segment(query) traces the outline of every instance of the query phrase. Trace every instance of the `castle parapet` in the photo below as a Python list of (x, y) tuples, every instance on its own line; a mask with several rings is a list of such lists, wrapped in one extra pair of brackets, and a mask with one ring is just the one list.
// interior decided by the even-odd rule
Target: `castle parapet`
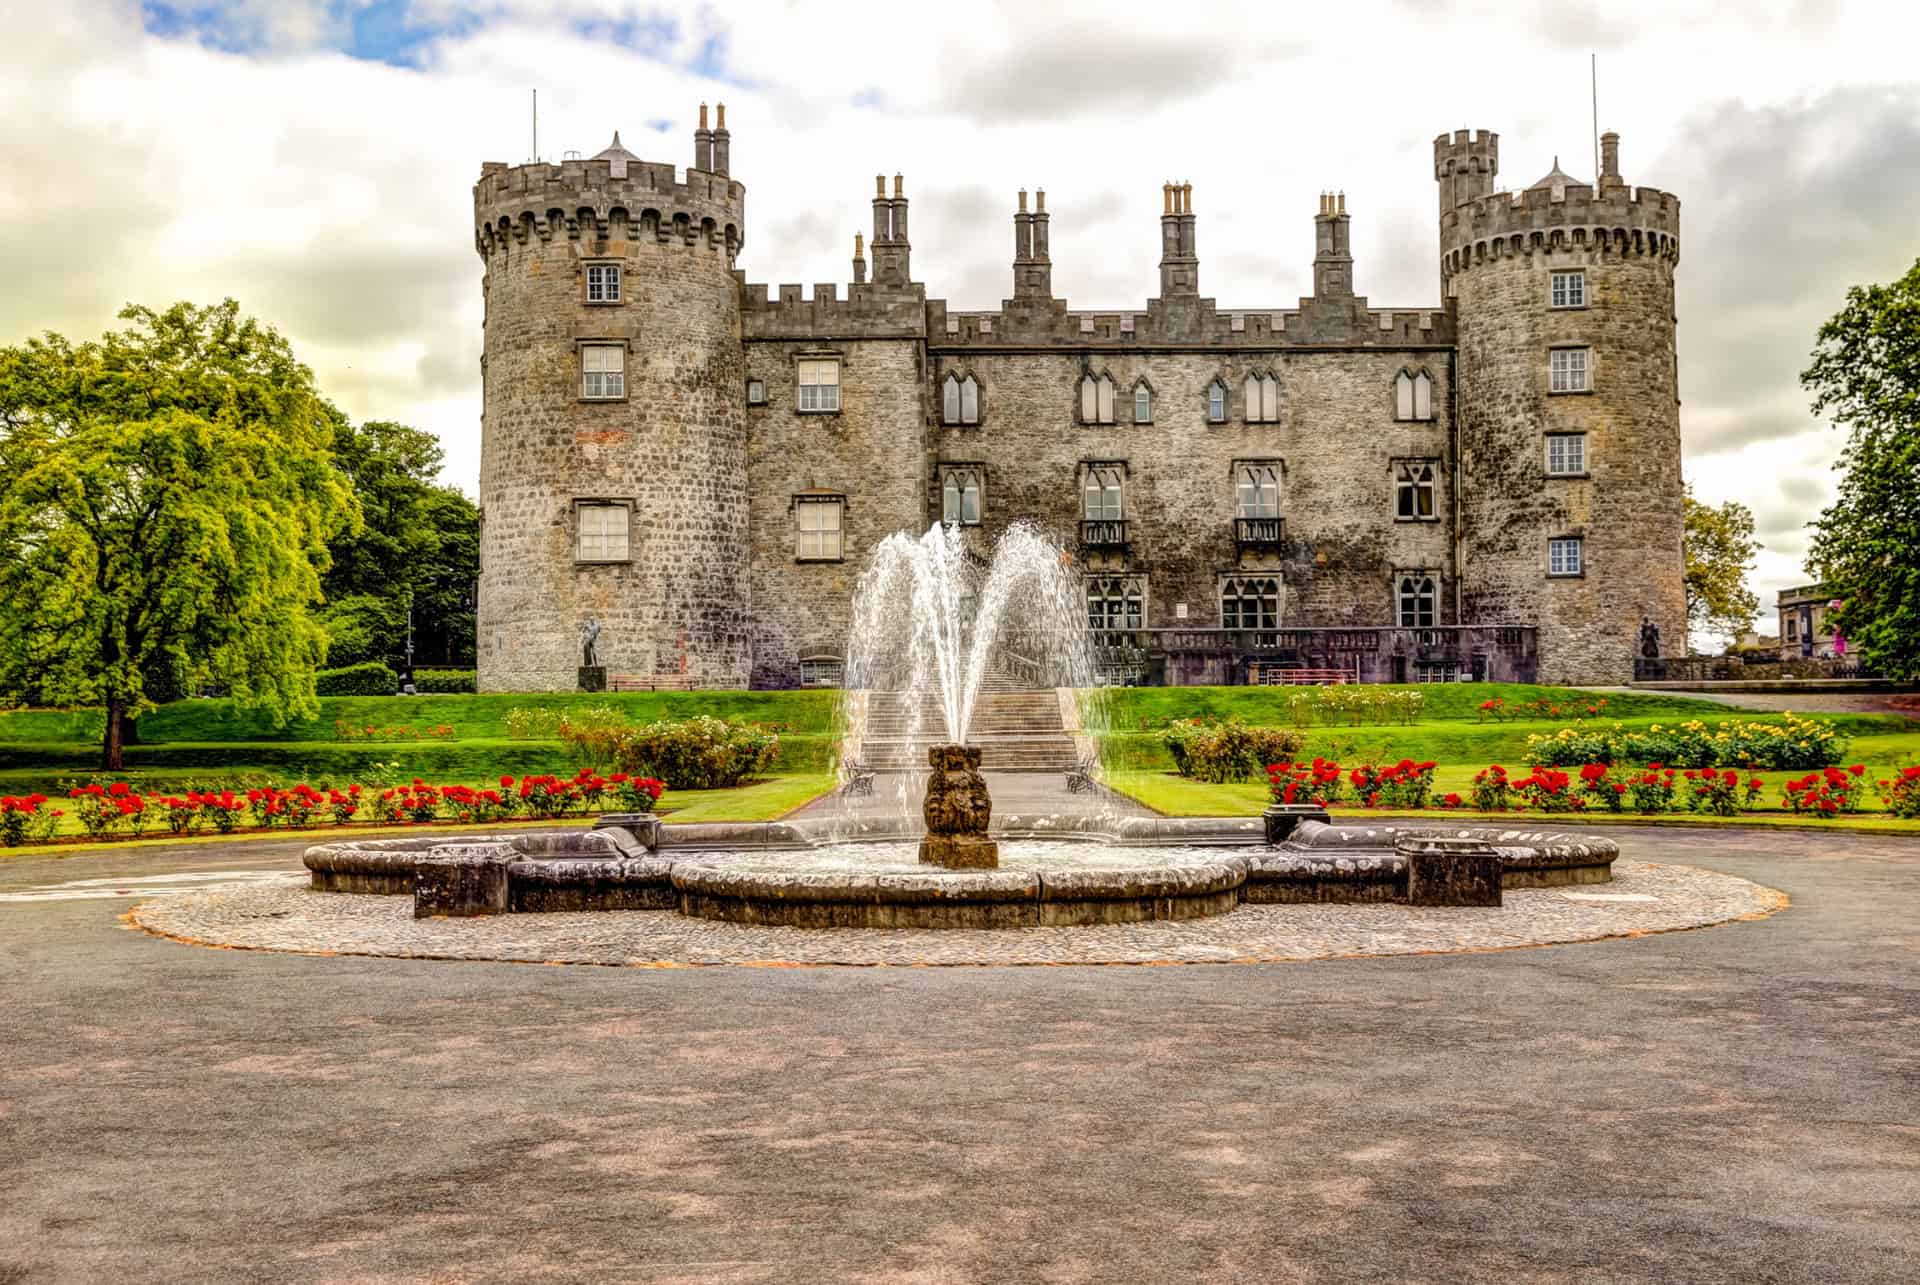
[(507, 166), (497, 162), (485, 164), (473, 191), (477, 251), (485, 257), (533, 237), (548, 241), (556, 237), (597, 239), (653, 237), (664, 243), (677, 237), (690, 244), (702, 242), (736, 255), (744, 244), (744, 185), (721, 174), (688, 169), (682, 179), (671, 164), (596, 158)]
[(810, 299), (800, 284), (781, 284), (771, 298), (767, 283), (746, 283), (743, 273), (735, 272), (740, 284), (742, 338), (749, 340), (853, 340), (873, 338), (921, 338), (924, 333), (926, 303), (923, 290), (917, 284), (905, 289), (879, 288), (864, 282), (851, 283), (842, 299), (837, 282), (814, 284)]
[(1681, 203), (1675, 195), (1649, 187), (1632, 188), (1608, 177), (1597, 193), (1592, 185), (1569, 183), (1560, 188), (1536, 187), (1519, 193), (1487, 195), (1441, 213), (1443, 275), (1450, 275), (1484, 259), (1571, 247), (1597, 246), (1610, 252), (1655, 256), (1677, 262)]

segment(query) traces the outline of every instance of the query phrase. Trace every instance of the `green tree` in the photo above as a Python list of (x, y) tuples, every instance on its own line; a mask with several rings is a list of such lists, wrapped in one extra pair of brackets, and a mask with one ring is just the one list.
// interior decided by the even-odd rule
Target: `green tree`
[(227, 301), (209, 308), (180, 303), (162, 312), (132, 306), (120, 313), (129, 328), (77, 346), (54, 334), (0, 354), (0, 690), (30, 690), (42, 701), (103, 705), (102, 767), (119, 771), (128, 721), (153, 702), (155, 675), (194, 685), (219, 683), (236, 699), (284, 718), (317, 713), (312, 672), (323, 653), (323, 637), (308, 609), (319, 601), (328, 540), (357, 521), (352, 497), (331, 460), (329, 445), (343, 418), (321, 396), (283, 338)]
[(1843, 473), (1837, 500), (1816, 519), (1806, 569), (1845, 603), (1831, 623), (1884, 675), (1909, 682), (1920, 678), (1920, 261), (1904, 277), (1890, 285), (1850, 288), (1843, 309), (1821, 327), (1810, 365), (1800, 379), (1814, 395), (1813, 411), (1849, 429), (1848, 443), (1836, 467)]
[(330, 640), (327, 662), (337, 665), (377, 659), (398, 662), (411, 601), (416, 659), (430, 663), (472, 664), (474, 640), (472, 596), (478, 573), (478, 510), (463, 494), (434, 482), (443, 461), (442, 447), (432, 434), (388, 421), (346, 427), (335, 436), (334, 458), (360, 500), (363, 525), (336, 538), (331, 546), (332, 566), (323, 584), (329, 603), (322, 620)]
[(1689, 485), (1684, 500), (1685, 588), (1689, 631), (1736, 635), (1748, 629), (1759, 608), (1759, 599), (1748, 587), (1745, 579), (1754, 566), (1753, 556), (1762, 546), (1753, 539), (1756, 524), (1749, 508), (1734, 500), (1714, 507), (1694, 499)]

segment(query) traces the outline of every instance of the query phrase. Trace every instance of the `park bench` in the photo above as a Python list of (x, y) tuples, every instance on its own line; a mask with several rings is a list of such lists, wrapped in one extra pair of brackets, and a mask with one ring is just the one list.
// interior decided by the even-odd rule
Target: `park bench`
[(844, 780), (840, 790), (844, 797), (869, 797), (873, 794), (875, 770), (859, 761), (853, 761), (844, 765)]
[(1098, 767), (1097, 755), (1089, 754), (1076, 761), (1066, 774), (1066, 783), (1069, 793), (1077, 794), (1087, 792), (1094, 788), (1094, 775)]
[(1266, 685), (1343, 685), (1354, 682), (1354, 672), (1349, 669), (1287, 668), (1268, 666), (1261, 670), (1261, 682)]
[(614, 674), (609, 677), (609, 690), (615, 692), (654, 691), (682, 691), (699, 690), (700, 680), (690, 676), (678, 674)]

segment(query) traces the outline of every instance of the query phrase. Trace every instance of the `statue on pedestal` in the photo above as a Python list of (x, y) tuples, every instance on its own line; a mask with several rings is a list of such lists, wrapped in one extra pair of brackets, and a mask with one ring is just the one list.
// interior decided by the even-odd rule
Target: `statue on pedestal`
[(593, 668), (598, 666), (596, 642), (601, 630), (600, 624), (592, 617), (588, 617), (580, 626), (580, 638), (583, 651), (582, 667)]
[(1640, 655), (1647, 659), (1658, 659), (1660, 654), (1660, 639), (1658, 626), (1648, 616), (1644, 616), (1640, 629)]

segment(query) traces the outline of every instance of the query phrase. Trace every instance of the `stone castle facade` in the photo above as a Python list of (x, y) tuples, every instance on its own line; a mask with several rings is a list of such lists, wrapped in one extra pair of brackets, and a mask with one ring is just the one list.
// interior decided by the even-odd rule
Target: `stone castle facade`
[(837, 682), (858, 572), (884, 535), (958, 521), (983, 548), (1009, 522), (1027, 520), (1055, 533), (1086, 574), (1089, 615), (1116, 681), (1242, 683), (1317, 672), (1376, 680), (1517, 679), (1593, 684), (1628, 680), (1646, 618), (1675, 646), (1684, 636), (1682, 513), (1674, 306), (1679, 200), (1619, 177), (1617, 136), (1606, 134), (1597, 186), (1554, 172), (1520, 193), (1497, 191), (1498, 135), (1464, 130), (1435, 140), (1441, 299), (1427, 307), (1383, 308), (1356, 294), (1344, 197), (1323, 196), (1314, 219), (1314, 294), (1286, 307), (1223, 309), (1202, 294), (1191, 187), (1164, 187), (1159, 295), (1139, 310), (1076, 311), (1053, 294), (1045, 193), (1017, 200), (1012, 296), (994, 311), (952, 310), (913, 279), (904, 182), (876, 180), (871, 241), (856, 237), (851, 284), (755, 286), (733, 267), (745, 243), (745, 187), (731, 175), (724, 107), (711, 129), (703, 106), (690, 169), (644, 161), (615, 144), (591, 159), (484, 168), (473, 193), (485, 312), (478, 661), (481, 690), (573, 689), (583, 619), (600, 622), (599, 661), (616, 675), (713, 687)]

